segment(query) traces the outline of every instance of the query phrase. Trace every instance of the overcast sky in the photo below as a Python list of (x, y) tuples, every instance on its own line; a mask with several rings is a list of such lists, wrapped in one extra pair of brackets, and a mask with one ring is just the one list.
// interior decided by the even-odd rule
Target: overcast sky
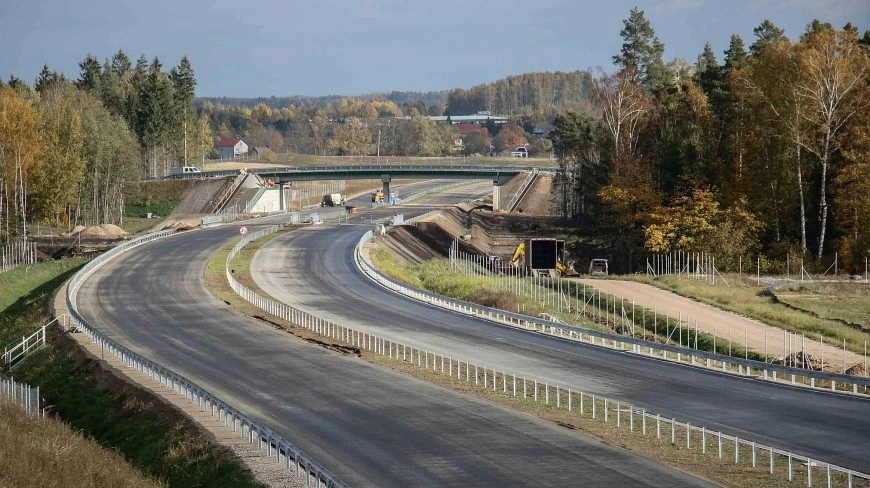
[(709, 40), (720, 58), (732, 33), (739, 33), (749, 46), (754, 28), (766, 17), (785, 30), (788, 36), (796, 39), (814, 17), (841, 27), (849, 20), (863, 31), (870, 28), (870, 0), (583, 0), (480, 0), (465, 2), (454, 0), (213, 0), (0, 0), (0, 76), (5, 80), (13, 73), (31, 84), (44, 64), (75, 78), (79, 72), (77, 64), (90, 52), (102, 60), (122, 48), (133, 60), (141, 54), (159, 57), (167, 69), (188, 54), (197, 73), (197, 96), (348, 95), (397, 90), (422, 91), (467, 87), (510, 75), (534, 71), (572, 70), (612, 66), (611, 56), (620, 49), (619, 31), (633, 6), (643, 9), (666, 48), (665, 58), (682, 57), (693, 62)]

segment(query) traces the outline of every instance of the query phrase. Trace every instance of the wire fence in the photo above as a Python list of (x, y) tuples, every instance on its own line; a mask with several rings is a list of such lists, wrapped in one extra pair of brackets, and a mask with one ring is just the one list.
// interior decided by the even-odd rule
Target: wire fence
[[(516, 372), (511, 372), (411, 345), (335, 323), (296, 309), (284, 303), (264, 297), (235, 280), (229, 268), (229, 262), (247, 243), (278, 231), (278, 226), (261, 230), (240, 241), (228, 257), (226, 275), (232, 289), (244, 299), (266, 312), (287, 322), (315, 333), (379, 355), (386, 358), (411, 364), (422, 370), (433, 372), (470, 385), (506, 396), (533, 402), (560, 411), (574, 413), (584, 419), (613, 424), (617, 429), (626, 430), (640, 436), (656, 436), (657, 440), (670, 438), (672, 446), (684, 442), (687, 449), (694, 449), (723, 460), (730, 459), (733, 452), (734, 464), (743, 469), (767, 470), (770, 475), (786, 477), (791, 482), (801, 477), (811, 486), (820, 481), (828, 486), (870, 487), (870, 475), (756, 442), (650, 412), (643, 408), (605, 397), (571, 389)], [(381, 276), (361, 255), (360, 249), (373, 233), (369, 231), (361, 239), (355, 251), (356, 262), (364, 272), (375, 279)]]
[[(747, 327), (742, 331), (723, 325), (718, 327), (690, 314), (680, 312), (675, 316), (659, 311), (657, 307), (648, 307), (574, 280), (543, 274), (531, 274), (507, 261), (459, 251), (458, 242), (454, 241), (448, 253), (450, 269), (457, 274), (482, 280), (487, 288), (514, 294), (540, 307), (547, 319), (567, 323), (588, 321), (624, 336), (675, 345), (699, 351), (707, 351), (814, 371), (824, 371), (868, 377), (869, 370), (866, 340), (863, 346), (863, 355), (849, 350), (845, 341), (840, 345), (831, 345), (821, 332), (816, 340), (807, 338), (805, 334), (781, 330), (754, 331), (751, 336)], [(671, 260), (663, 258), (657, 268), (666, 273), (677, 266), (701, 268), (712, 265), (714, 260), (708, 256), (675, 256)], [(516, 304), (516, 313), (526, 313), (526, 304), (522, 301)]]
[(17, 382), (12, 378), (7, 378), (0, 377), (0, 400), (10, 401), (19, 405), (29, 414), (38, 416), (41, 412), (40, 391), (39, 386), (34, 387), (22, 382)]
[(21, 240), (7, 243), (0, 247), (0, 273), (6, 272), (21, 266), (31, 265), (37, 263), (37, 247), (35, 242)]

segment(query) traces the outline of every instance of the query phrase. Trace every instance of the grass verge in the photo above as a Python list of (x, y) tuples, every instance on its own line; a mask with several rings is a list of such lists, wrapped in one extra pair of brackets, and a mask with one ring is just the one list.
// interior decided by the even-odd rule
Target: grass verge
[(656, 316), (653, 310), (637, 307), (637, 314), (626, 310), (626, 316), (615, 320), (611, 312), (624, 304), (615, 303), (610, 297), (603, 297), (597, 303), (594, 299), (595, 290), (575, 283), (564, 283), (563, 293), (566, 306), (561, 308), (554, 306), (553, 291), (541, 285), (535, 285), (527, 278), (511, 279), (522, 283), (525, 292), (521, 294), (496, 289), (492, 278), (465, 275), (451, 270), (447, 259), (433, 259), (417, 265), (404, 259), (389, 248), (373, 246), (371, 250), (372, 263), (380, 270), (387, 275), (406, 284), (442, 295), (486, 306), (538, 317), (545, 313), (564, 323), (604, 332), (622, 334), (641, 338), (657, 342), (684, 346), (742, 358), (761, 360), (763, 356), (737, 345), (730, 346), (726, 341), (717, 340), (711, 335), (684, 327), (675, 328), (672, 319), (670, 324), (663, 313)]
[(40, 386), (48, 409), (69, 424), (72, 429), (83, 432), (104, 447), (116, 451), (148, 476), (170, 487), (224, 486), (229, 487), (261, 487), (250, 471), (243, 467), (230, 450), (217, 444), (181, 411), (137, 386), (130, 384), (104, 369), (99, 361), (88, 358), (73, 340), (64, 333), (55, 331), (49, 346), (30, 358), (18, 373), (28, 383)]
[[(102, 368), (101, 363), (87, 358), (72, 338), (53, 327), (49, 334), (48, 346), (32, 355), (15, 372), (15, 378), (40, 387), (45, 407), (54, 419), (38, 420), (17, 418), (10, 410), (8, 423), (5, 409), (0, 415), (0, 486), (31, 486), (34, 479), (46, 480), (40, 486), (162, 486), (179, 487), (222, 486), (262, 487), (230, 450), (217, 445), (180, 411), (143, 390), (120, 379)], [(46, 262), (0, 274), (0, 337), (16, 339), (50, 320), (51, 316), (46, 303), (65, 280), (85, 263), (86, 259), (67, 259), (59, 261)]]
[[(670, 276), (653, 278), (642, 275), (618, 277), (646, 283), (713, 306), (758, 320), (769, 325), (800, 334), (818, 340), (820, 334), (824, 335), (825, 342), (841, 348), (845, 338), (848, 350), (863, 355), (865, 342), (870, 341), (870, 329), (860, 327), (849, 323), (849, 318), (858, 315), (870, 313), (870, 296), (858, 293), (844, 294), (842, 300), (838, 300), (840, 305), (852, 305), (855, 309), (843, 311), (838, 310), (834, 302), (828, 302), (818, 310), (827, 315), (812, 313), (811, 309), (803, 310), (798, 299), (795, 306), (788, 306), (788, 297), (784, 303), (777, 298), (778, 291), (772, 291), (766, 287), (760, 287), (736, 275), (726, 275), (730, 287), (719, 284), (712, 286), (704, 281), (681, 277)], [(808, 296), (808, 293), (800, 292), (798, 298)]]
[[(225, 246), (214, 255), (207, 268), (206, 279), (209, 287), (213, 293), (240, 312), (282, 329), (312, 343), (346, 354), (351, 354), (369, 362), (463, 393), (486, 399), (521, 412), (539, 417), (566, 428), (587, 433), (608, 444), (622, 448), (660, 463), (725, 486), (756, 487), (786, 487), (801, 486), (806, 477), (806, 467), (795, 462), (794, 481), (789, 483), (784, 473), (786, 466), (784, 458), (775, 458), (777, 475), (770, 475), (763, 452), (758, 454), (760, 460), (756, 467), (747, 467), (751, 462), (751, 453), (744, 446), (738, 455), (741, 464), (734, 464), (734, 442), (726, 441), (723, 446), (724, 457), (713, 454), (718, 447), (716, 438), (712, 436), (705, 438), (708, 454), (702, 453), (698, 447), (702, 442), (700, 434), (696, 432), (689, 437), (694, 448), (686, 448), (686, 429), (679, 427), (675, 430), (676, 442), (671, 442), (670, 432), (663, 431), (660, 439), (655, 435), (655, 425), (648, 425), (646, 434), (639, 433), (642, 428), (638, 419), (633, 432), (626, 429), (627, 420), (623, 419), (622, 426), (618, 428), (612, 415), (609, 422), (603, 422), (601, 411), (603, 405), (599, 399), (597, 418), (593, 419), (591, 403), (586, 403), (584, 413), (578, 412), (576, 403), (573, 411), (566, 411), (567, 399), (561, 395), (558, 407), (554, 396), (547, 406), (528, 398), (516, 397), (499, 387), (495, 390), (427, 369), (399, 359), (392, 359), (319, 335), (267, 314), (241, 298), (229, 288), (224, 271), (225, 258), (237, 239)], [(236, 278), (262, 295), (270, 296), (255, 285), (249, 271), (249, 261), (266, 240), (249, 244), (257, 247), (241, 252), (238, 259), (248, 262), (230, 263)], [(501, 386), (504, 381), (502, 375), (495, 383)], [(814, 476), (821, 476), (821, 471), (815, 470)]]
[(28, 335), (51, 319), (45, 304), (47, 300), (62, 283), (88, 261), (83, 258), (71, 258), (62, 260), (41, 262), (31, 266), (17, 268), (8, 272), (0, 274), (0, 348), (20, 339), (24, 335)]

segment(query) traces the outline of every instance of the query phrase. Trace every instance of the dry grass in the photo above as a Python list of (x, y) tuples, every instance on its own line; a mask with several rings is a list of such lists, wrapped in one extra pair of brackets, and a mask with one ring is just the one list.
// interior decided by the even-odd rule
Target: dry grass
[(131, 465), (117, 452), (100, 446), (97, 442), (85, 438), (61, 421), (51, 418), (44, 419), (28, 415), (17, 405), (0, 401), (0, 461), (0, 486), (12, 488), (38, 486), (43, 488), (96, 487), (150, 488), (164, 486), (146, 477)]

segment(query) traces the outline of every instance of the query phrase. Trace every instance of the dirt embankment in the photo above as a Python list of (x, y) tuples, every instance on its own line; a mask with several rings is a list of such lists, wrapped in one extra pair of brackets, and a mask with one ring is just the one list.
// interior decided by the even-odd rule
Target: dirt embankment
[(552, 237), (541, 224), (547, 220), (514, 214), (493, 213), (484, 207), (474, 207), (463, 203), (429, 215), (418, 221), (414, 227), (404, 226), (391, 228), (385, 237), (379, 239), (381, 243), (389, 247), (408, 260), (418, 263), (434, 257), (446, 257), (453, 242), (458, 241), (459, 250), (470, 254), (499, 256), (503, 259), (509, 259), (520, 242), (530, 237)]

